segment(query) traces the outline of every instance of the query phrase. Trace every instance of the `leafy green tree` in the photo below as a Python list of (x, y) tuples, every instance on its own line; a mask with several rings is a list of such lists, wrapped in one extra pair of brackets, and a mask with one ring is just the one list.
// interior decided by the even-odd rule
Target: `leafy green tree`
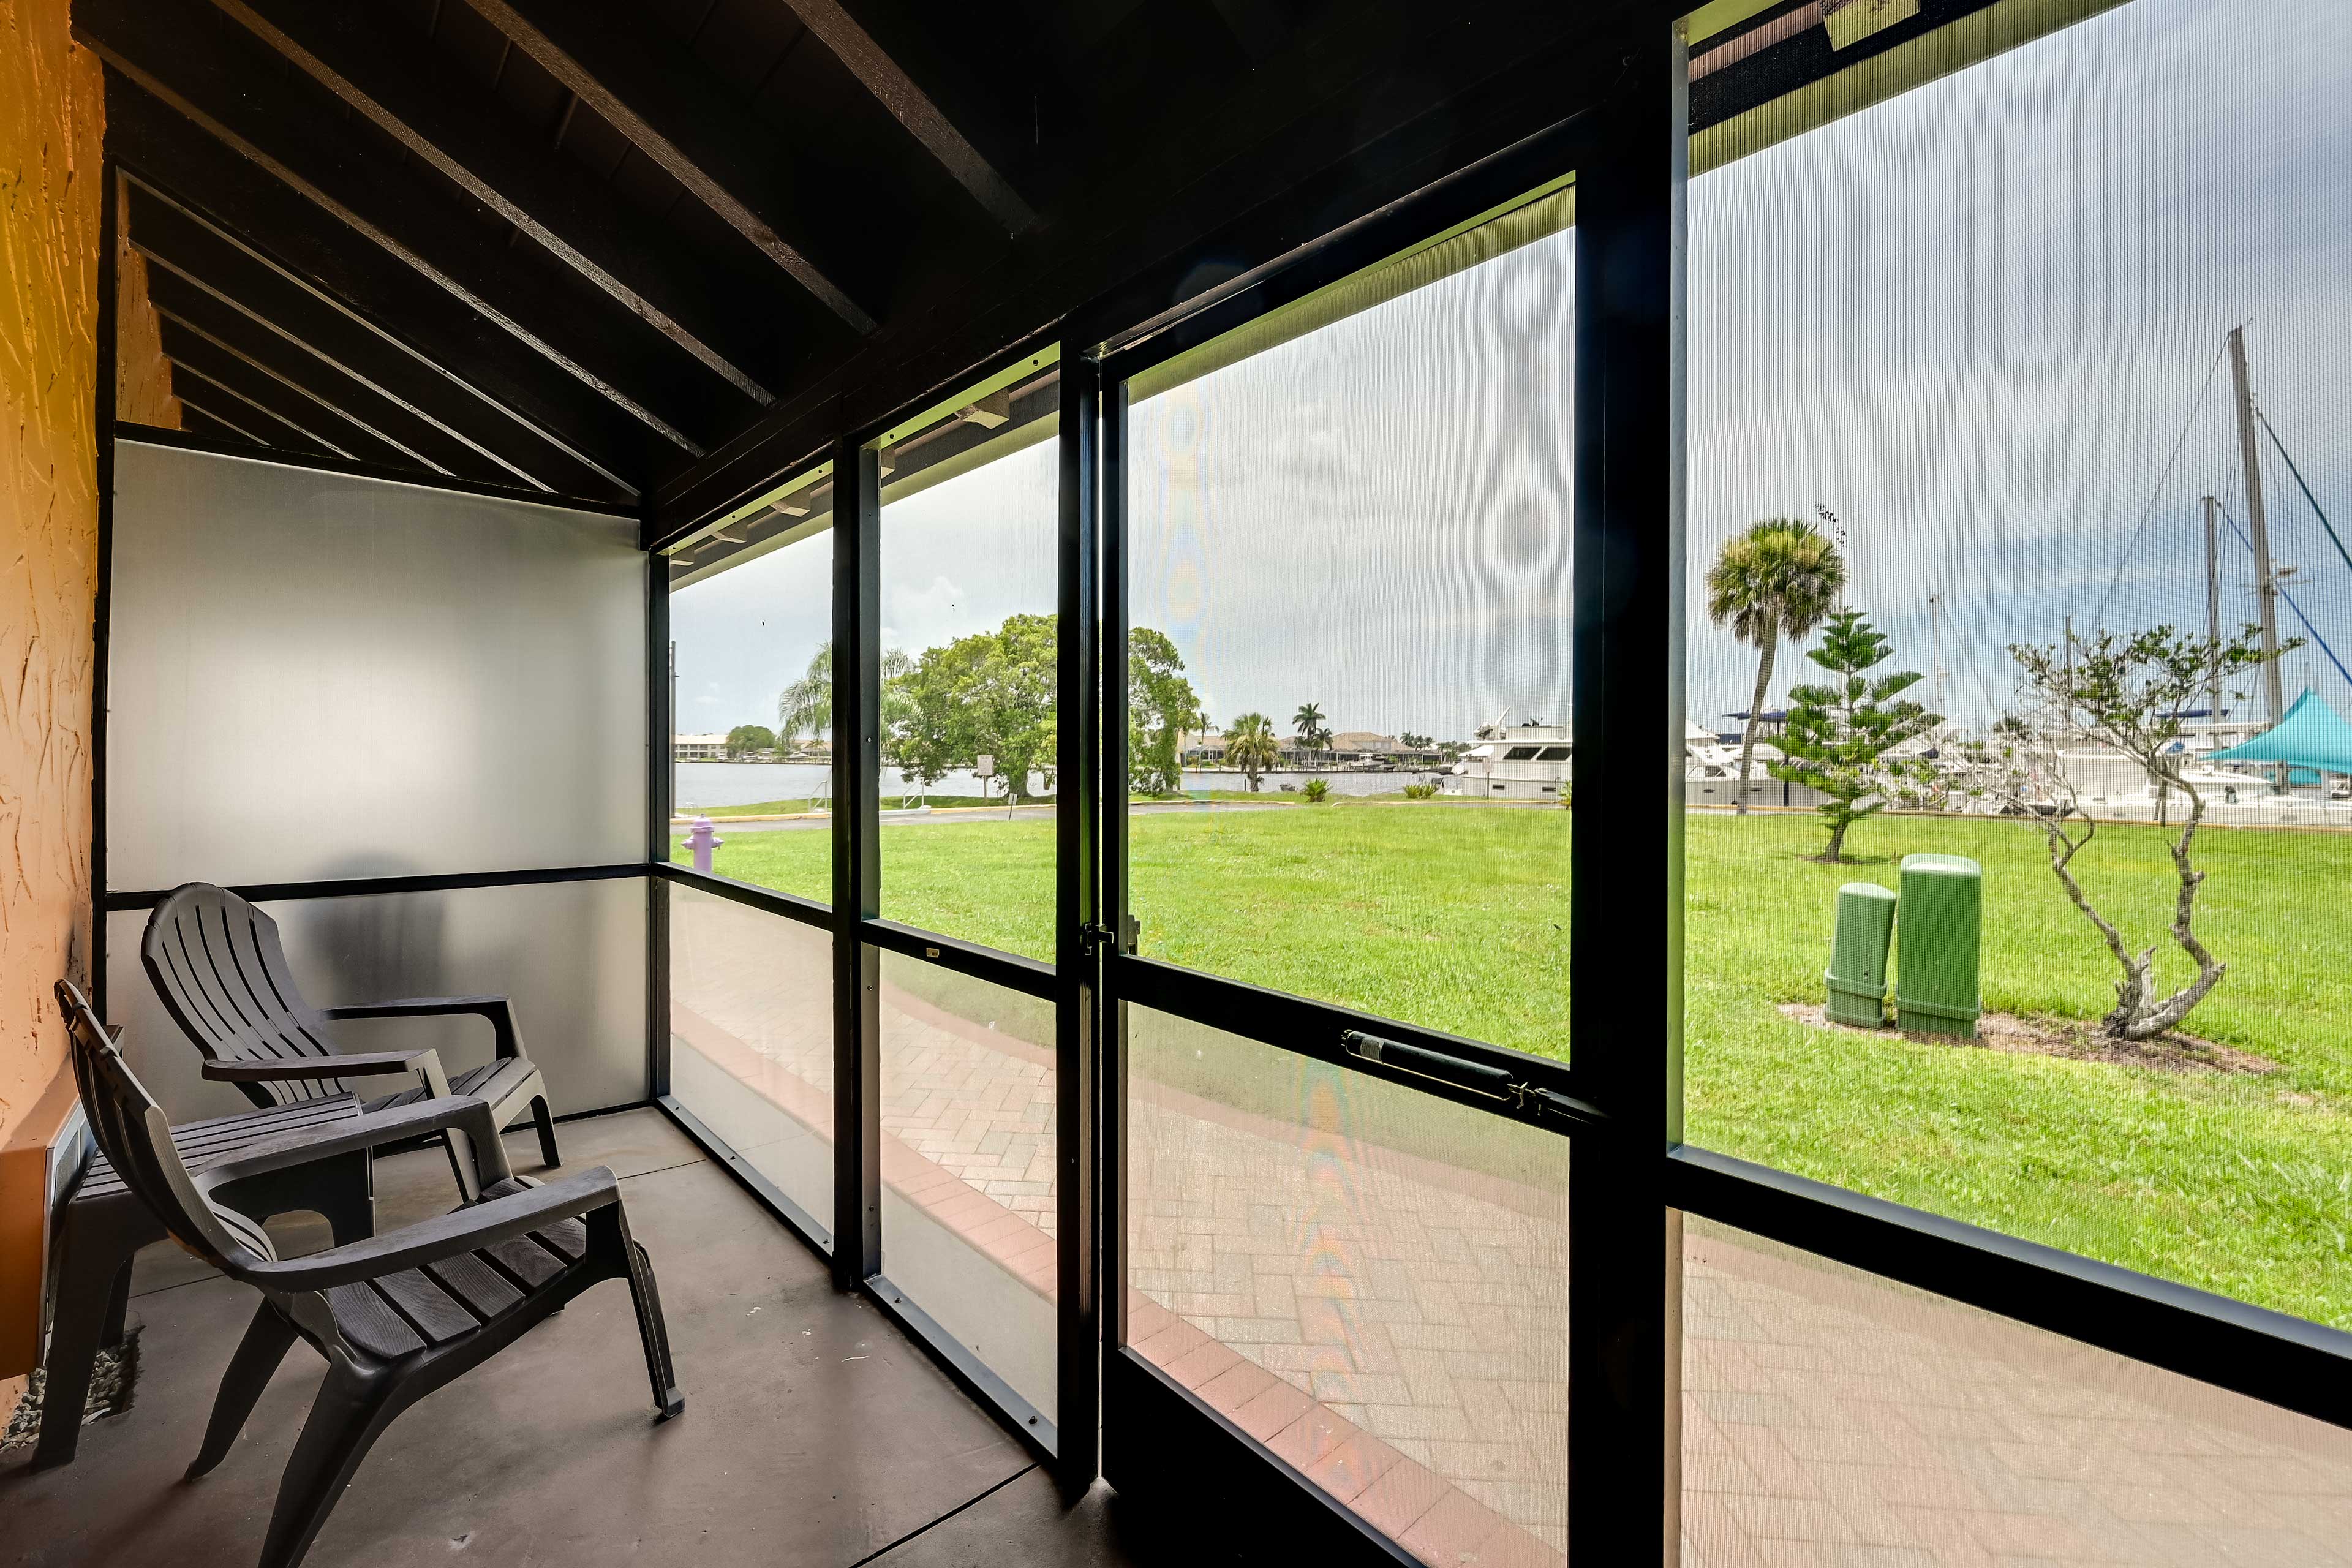
[(1129, 657), (1129, 753), (1131, 787), (1151, 794), (1174, 795), (1182, 790), (1181, 751), (1183, 733), (1204, 727), (1206, 721), (1192, 686), (1183, 674), (1184, 665), (1171, 639), (1156, 629), (1140, 626), (1130, 628)]
[(747, 753), (773, 751), (777, 745), (777, 737), (773, 731), (763, 726), (753, 724), (741, 724), (731, 729), (726, 737), (725, 748), (730, 757), (740, 757)]
[[(2023, 690), (2040, 710), (2041, 720), (1996, 726), (2007, 766), (1996, 794), (2006, 806), (2042, 829), (2053, 873), (2071, 900), (2094, 925), (2122, 971), (2116, 1007), (2101, 1021), (2105, 1032), (2126, 1040), (2148, 1040), (2175, 1027), (2208, 995), (2228, 970), (2193, 931), (2196, 898), (2209, 874), (2195, 866), (2190, 854), (2205, 805), (2201, 792), (2180, 771), (2173, 746), (2184, 731), (2186, 709), (2213, 679), (2232, 679), (2269, 662), (2256, 626), (2226, 641), (2189, 635), (2166, 625), (2126, 637), (2105, 630), (2059, 645), (2011, 644), (2009, 651), (2024, 673)], [(2070, 866), (2097, 833), (2060, 761), (2060, 743), (2084, 733), (2130, 757), (2146, 770), (2154, 784), (2180, 791), (2189, 805), (2180, 833), (2169, 847), (2177, 885), (2169, 935), (2198, 970), (2193, 981), (2167, 996), (2158, 996), (2153, 942), (2134, 954), (2117, 926), (2093, 905)], [(2294, 637), (2275, 650), (2281, 655), (2302, 645)]]
[(1780, 746), (1786, 760), (1769, 768), (1773, 777), (1811, 787), (1828, 798), (1815, 809), (1831, 833), (1822, 861), (1839, 864), (1844, 837), (1853, 824), (1877, 813), (1890, 802), (1934, 784), (1935, 769), (1923, 759), (1893, 757), (1888, 752), (1933, 729), (1942, 719), (1903, 695), (1924, 678), (1916, 670), (1868, 674), (1893, 656), (1893, 647), (1859, 610), (1841, 610), (1828, 619), (1821, 645), (1807, 657), (1835, 679), (1828, 682), (1799, 685), (1791, 689), (1791, 705)]
[(1032, 771), (1052, 777), (1055, 760), (1056, 631), (1053, 616), (1015, 615), (993, 631), (972, 634), (923, 652), (903, 681), (904, 717), (894, 733), (898, 765), (928, 786), (956, 768), (971, 767), (982, 752), (992, 756), (998, 779), (1013, 801), (1025, 799)]
[(1759, 648), (1759, 671), (1743, 740), (1737, 810), (1743, 816), (1748, 810), (1748, 783), (1779, 641), (1805, 638), (1830, 613), (1845, 584), (1847, 563), (1836, 544), (1811, 523), (1791, 517), (1761, 520), (1723, 543), (1706, 578), (1709, 619), (1717, 626), (1728, 625), (1736, 639)]
[(1244, 773), (1250, 793), (1258, 792), (1262, 774), (1279, 760), (1279, 746), (1270, 721), (1263, 714), (1250, 711), (1235, 718), (1226, 731), (1225, 761)]

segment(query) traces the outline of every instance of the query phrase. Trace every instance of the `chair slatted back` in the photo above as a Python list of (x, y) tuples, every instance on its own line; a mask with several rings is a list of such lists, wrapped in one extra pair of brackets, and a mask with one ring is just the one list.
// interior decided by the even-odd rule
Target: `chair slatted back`
[[(141, 943), (142, 965), (174, 1021), (208, 1060), (234, 1062), (325, 1058), (339, 1054), (320, 1014), (304, 1000), (292, 978), (275, 920), (238, 895), (211, 884), (190, 883), (174, 889), (151, 915)], [(348, 1093), (341, 1079), (318, 1079), (238, 1085), (255, 1103), (263, 1107)]]
[(96, 1141), (119, 1175), (174, 1237), (233, 1277), (242, 1277), (246, 1264), (277, 1259), (273, 1246), (260, 1222), (210, 1202), (188, 1173), (175, 1145), (168, 1117), (137, 1079), (84, 995), (70, 982), (59, 981), (55, 989), (71, 1039), (78, 1087)]

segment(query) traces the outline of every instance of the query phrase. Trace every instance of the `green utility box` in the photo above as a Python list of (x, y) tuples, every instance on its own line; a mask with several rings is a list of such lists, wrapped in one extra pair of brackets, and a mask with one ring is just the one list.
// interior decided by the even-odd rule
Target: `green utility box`
[(1937, 854), (1912, 854), (1900, 863), (1899, 942), (1896, 990), (1896, 1024), (1903, 1030), (1948, 1034), (1973, 1039), (1980, 1009), (1979, 984), (1982, 871), (1978, 862), (1963, 857)]
[(1830, 966), (1825, 973), (1828, 1020), (1841, 1024), (1875, 1029), (1884, 1024), (1884, 1006), (1888, 988), (1888, 959), (1897, 905), (1896, 894), (1876, 884), (1855, 882), (1843, 885), (1838, 891), (1836, 920)]

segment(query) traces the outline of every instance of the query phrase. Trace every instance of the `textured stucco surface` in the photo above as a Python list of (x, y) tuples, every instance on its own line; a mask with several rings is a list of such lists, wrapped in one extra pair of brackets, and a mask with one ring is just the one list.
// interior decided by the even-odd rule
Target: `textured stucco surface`
[(97, 527), (96, 451), (93, 426), (103, 83), (98, 60), (69, 42), (67, 0), (0, 0), (0, 1142), (11, 1134), (62, 1069), (65, 1045), (48, 988), (60, 973), (87, 974), (89, 939), (90, 732)]
[(181, 428), (180, 405), (173, 388), (172, 367), (163, 353), (159, 317), (147, 294), (147, 259), (131, 247), (124, 235), (127, 225), (119, 222), (116, 256), (119, 305), (115, 323), (117, 377), (116, 417), (121, 421), (170, 428)]

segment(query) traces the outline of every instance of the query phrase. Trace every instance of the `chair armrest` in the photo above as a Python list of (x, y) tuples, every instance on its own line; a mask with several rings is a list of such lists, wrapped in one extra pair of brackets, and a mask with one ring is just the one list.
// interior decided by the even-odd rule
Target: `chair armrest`
[(445, 1260), (619, 1202), (618, 1185), (609, 1168), (601, 1166), (511, 1195), (487, 1200), (386, 1235), (287, 1261), (255, 1264), (242, 1271), (244, 1279), (287, 1291), (320, 1290), (375, 1279), (404, 1269)]
[(257, 1082), (337, 1079), (415, 1073), (423, 1070), (423, 1058), (438, 1058), (436, 1050), (430, 1047), (411, 1051), (345, 1054), (299, 1058), (206, 1061), (201, 1074), (206, 1079), (233, 1082)]
[(486, 1187), (512, 1175), (488, 1105), (476, 1097), (449, 1095), (282, 1134), (252, 1146), (236, 1159), (207, 1169), (196, 1177), (200, 1190), (210, 1192), (254, 1176), (451, 1129), (469, 1135), (480, 1184)]
[(322, 1016), (330, 1020), (354, 1020), (471, 1015), (485, 1018), (493, 1027), (498, 1058), (515, 1058), (523, 1054), (509, 997), (500, 995), (478, 996), (407, 998), (325, 1008)]

